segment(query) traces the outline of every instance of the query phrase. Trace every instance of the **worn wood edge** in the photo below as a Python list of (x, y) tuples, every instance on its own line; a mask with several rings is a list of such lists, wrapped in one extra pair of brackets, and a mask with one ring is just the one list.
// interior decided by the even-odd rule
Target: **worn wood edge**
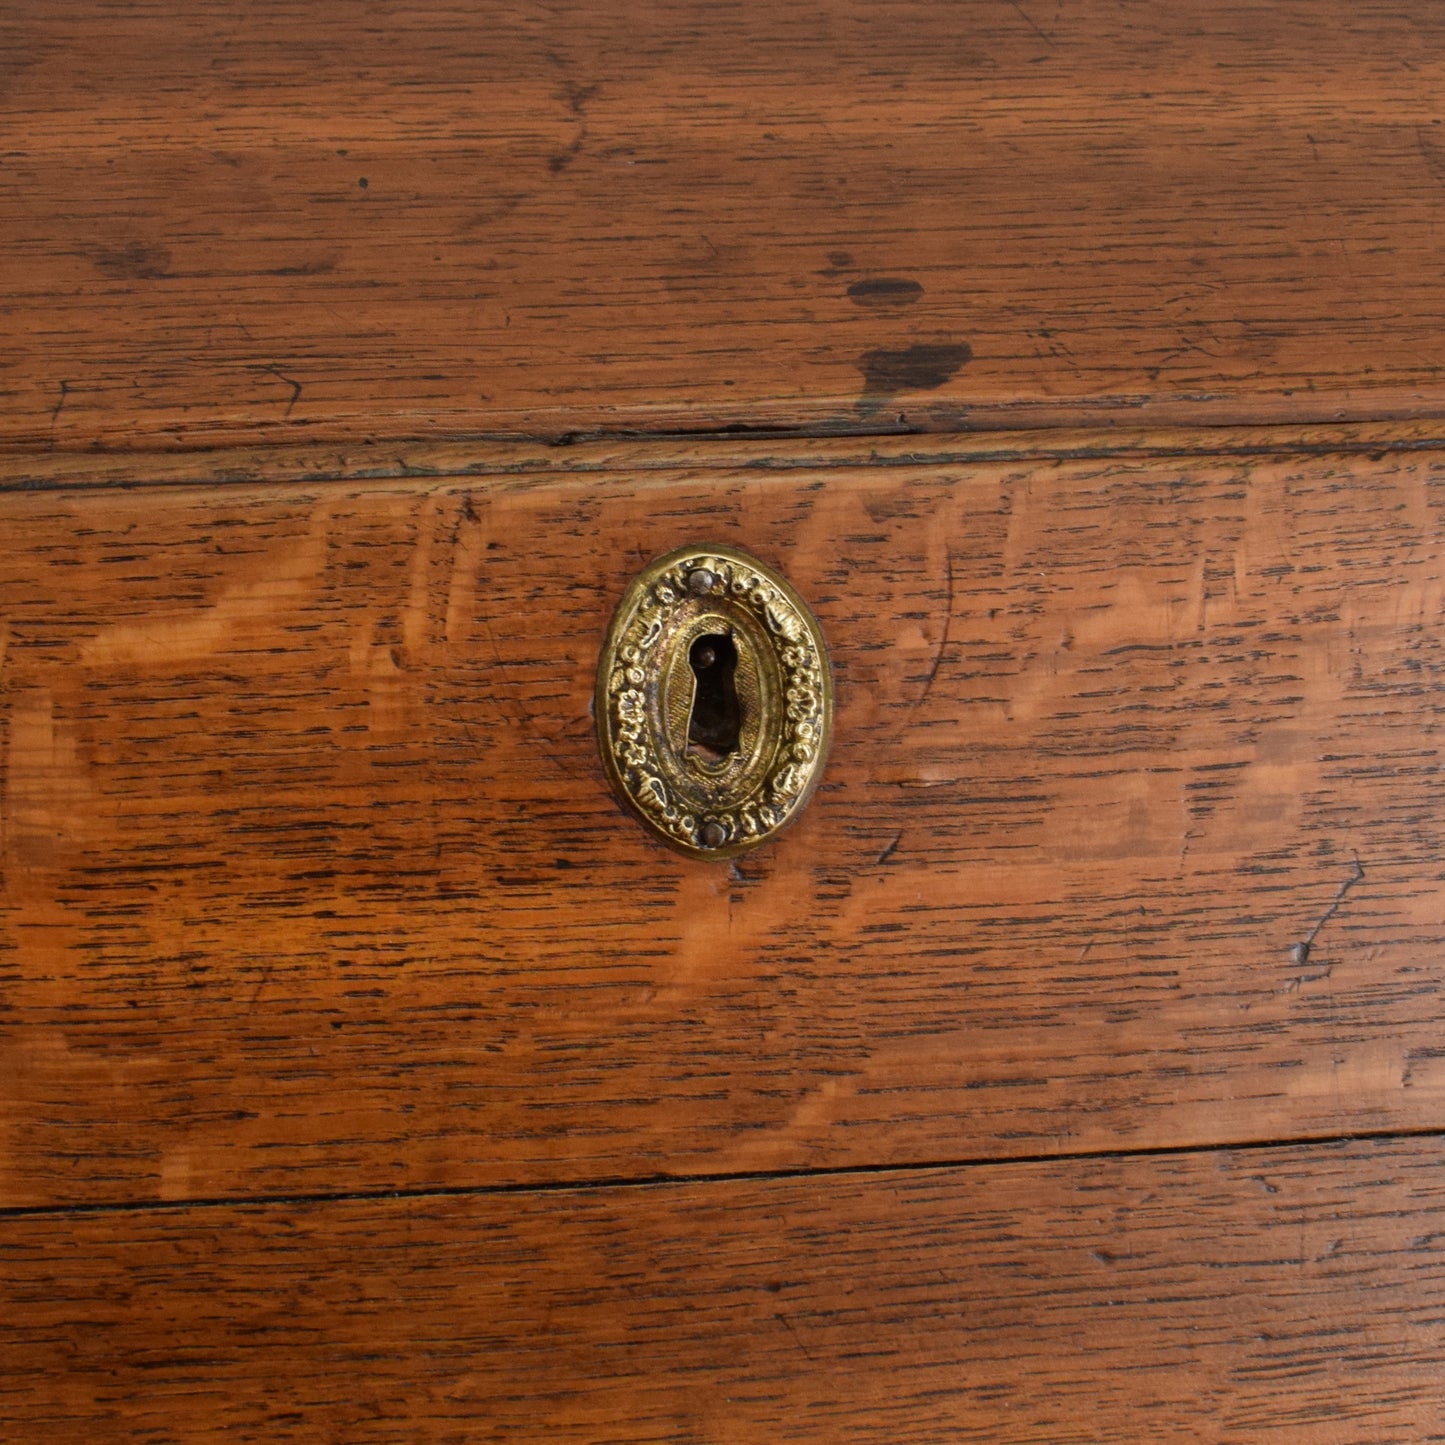
[(380, 481), (417, 483), (458, 478), (564, 477), (679, 469), (797, 472), (845, 467), (891, 468), (1034, 460), (1141, 459), (1196, 456), (1240, 457), (1377, 454), (1445, 448), (1444, 419), (1350, 424), (1128, 429), (1080, 429), (871, 437), (676, 435), (645, 439), (591, 438), (563, 443), (481, 438), (378, 440), (332, 446), (304, 443), (173, 451), (84, 452), (0, 450), (0, 493), (51, 490)]
[(356, 445), (380, 437), (390, 444), (402, 436), (439, 440), (471, 434), (495, 442), (565, 445), (589, 439), (643, 440), (744, 434), (791, 438), (856, 438), (967, 433), (988, 436), (1017, 431), (1083, 429), (1114, 425), (1158, 428), (1445, 424), (1445, 398), (1406, 386), (1376, 389), (1364, 399), (1351, 389), (1303, 394), (1296, 388), (1254, 396), (1206, 395), (1157, 398), (1121, 394), (1069, 402), (1016, 400), (908, 405), (886, 420), (858, 418), (855, 395), (820, 396), (806, 401), (760, 397), (745, 403), (626, 409), (571, 406), (554, 411), (450, 409), (423, 420), (410, 411), (379, 425), (376, 412), (344, 413), (314, 423), (243, 418), (183, 423), (171, 415), (130, 415), (64, 440), (42, 421), (5, 430), (0, 417), (0, 453), (37, 451), (124, 452), (137, 446), (158, 451), (294, 445)]
[(1108, 1441), (1284, 1438), (1355, 1445), (1439, 1439), (1444, 1194), (1437, 1138), (1049, 1166), (1009, 1164), (982, 1175), (933, 1168), (885, 1178), (765, 1181), (733, 1188), (688, 1184), (498, 1200), (385, 1198), (313, 1205), (249, 1204), (215, 1213), (0, 1222), (7, 1309), (0, 1313), (0, 1421), (48, 1438), (218, 1439), (656, 1441)]

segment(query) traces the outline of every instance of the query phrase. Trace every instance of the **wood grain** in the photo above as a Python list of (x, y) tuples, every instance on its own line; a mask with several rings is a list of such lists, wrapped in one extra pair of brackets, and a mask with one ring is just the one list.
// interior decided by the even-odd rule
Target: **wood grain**
[(871, 432), (1134, 420), (1231, 422), (1445, 415), (1445, 314), (1437, 241), (1445, 222), (1445, 12), (1427, 0), (1305, 0), (1135, 5), (832, 0), (825, 4), (462, 4), (195, 0), (54, 0), (0, 17), (0, 444), (69, 448), (262, 440), (740, 428)]
[(533, 484), (621, 474), (637, 479), (659, 474), (789, 473), (930, 467), (969, 468), (980, 463), (1153, 461), (1167, 464), (1186, 457), (1257, 462), (1404, 454), (1445, 450), (1445, 421), (1418, 419), (1379, 423), (1220, 426), (1203, 429), (1115, 427), (1030, 429), (917, 436), (711, 436), (704, 438), (592, 438), (563, 444), (476, 439), (401, 439), (381, 447), (377, 442), (220, 447), (199, 451), (114, 450), (17, 452), (6, 455), (0, 468), (0, 491), (74, 491), (85, 488), (224, 487), (270, 483), (395, 482), (528, 480)]
[[(1443, 456), (1389, 453), (1285, 460), (1197, 457), (841, 467), (823, 473), (687, 467), (577, 476), (13, 494), (0, 498), (4, 827), (0, 903), (0, 1199), (8, 1204), (428, 1187), (947, 1161), (1445, 1127), (1440, 767)], [(676, 543), (711, 536), (739, 543), (781, 568), (816, 609), (832, 650), (839, 696), (835, 746), (820, 796), (780, 843), (728, 869), (670, 857), (621, 814), (602, 781), (589, 714), (593, 665), (608, 614), (636, 565)]]
[(20, 1438), (51, 1441), (628, 1442), (1090, 1442), (1285, 1440), (1333, 1445), (1416, 1445), (1445, 1438), (1440, 1382), (1445, 1369), (1445, 1185), (1434, 1138), (1389, 1143), (790, 1180), (567, 1192), (65, 1215), (0, 1221), (0, 1414)]
[[(0, 1438), (66, 1441), (1261, 1441), (1444, 1441), (1445, 807), (1440, 792), (1445, 603), (1444, 10), (1421, 0), (1118, 2), (539, 3), (57, 0), (0, 15)], [(609, 611), (640, 562), (703, 536), (739, 543), (779, 566), (816, 608), (834, 651), (839, 727), (823, 791), (782, 842), (729, 868), (684, 862), (652, 844), (609, 798), (592, 744), (591, 673)]]

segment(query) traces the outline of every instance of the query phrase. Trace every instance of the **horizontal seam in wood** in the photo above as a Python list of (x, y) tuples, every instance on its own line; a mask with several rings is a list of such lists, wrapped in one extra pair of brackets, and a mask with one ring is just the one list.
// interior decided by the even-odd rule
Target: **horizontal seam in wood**
[(0, 1221), (132, 1213), (174, 1212), (195, 1209), (246, 1209), (391, 1201), (416, 1201), (635, 1190), (714, 1184), (800, 1183), (811, 1180), (856, 1179), (947, 1171), (973, 1171), (1053, 1164), (1062, 1166), (1231, 1153), (1257, 1153), (1282, 1150), (1325, 1149), (1361, 1143), (1430, 1139), (1445, 1141), (1445, 1134), (1438, 1126), (1341, 1133), (1337, 1135), (1036, 1154), (1001, 1157), (977, 1156), (865, 1165), (845, 1165), (795, 1169), (722, 1171), (464, 1186), (422, 1186), (411, 1188), (239, 1195), (167, 1200), (116, 1200), (73, 1204), (0, 1207)]
[[(58, 492), (295, 486), (407, 482), (437, 485), (468, 481), (545, 479), (550, 485), (687, 467), (749, 473), (796, 473), (980, 465), (1030, 461), (1063, 462), (1188, 458), (1251, 459), (1406, 455), (1445, 450), (1445, 430), (1420, 436), (1369, 435), (1369, 426), (1390, 426), (1384, 421), (1342, 424), (1341, 434), (1311, 439), (1320, 428), (1291, 423), (1250, 425), (1250, 438), (1229, 440), (1229, 433), (1247, 429), (1222, 427), (1214, 438), (1203, 428), (1156, 429), (1143, 439), (1137, 433), (1110, 440), (1077, 441), (1079, 428), (1045, 429), (1033, 438), (1009, 444), (929, 448), (891, 453), (832, 451), (814, 455), (750, 455), (738, 445), (749, 438), (730, 433), (629, 436), (614, 434), (557, 442), (521, 437), (408, 438), (384, 443), (388, 448), (418, 448), (416, 459), (393, 458), (391, 464), (284, 468), (287, 458), (316, 451), (317, 444), (278, 442), (240, 448), (190, 449), (173, 452), (62, 453), (0, 448), (0, 493), (18, 494)], [(470, 446), (500, 449), (551, 446), (558, 455), (428, 462), (440, 450)], [(761, 433), (757, 436), (792, 442), (898, 441), (900, 433), (847, 436), (819, 433)], [(643, 455), (566, 459), (574, 451), (630, 444), (647, 449)], [(707, 448), (684, 456), (668, 443)], [(918, 433), (935, 441), (947, 434)]]

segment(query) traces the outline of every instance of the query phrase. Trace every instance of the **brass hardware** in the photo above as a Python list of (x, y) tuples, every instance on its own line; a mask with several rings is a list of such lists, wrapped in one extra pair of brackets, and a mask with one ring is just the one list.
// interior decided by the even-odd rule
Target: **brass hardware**
[(654, 560), (630, 584), (612, 620), (598, 665), (596, 712), (601, 756), (616, 793), (651, 833), (690, 857), (731, 858), (769, 839), (799, 813), (821, 774), (832, 726), (832, 683), (826, 649), (816, 619), (788, 583), (758, 560), (735, 548), (713, 545), (681, 548)]

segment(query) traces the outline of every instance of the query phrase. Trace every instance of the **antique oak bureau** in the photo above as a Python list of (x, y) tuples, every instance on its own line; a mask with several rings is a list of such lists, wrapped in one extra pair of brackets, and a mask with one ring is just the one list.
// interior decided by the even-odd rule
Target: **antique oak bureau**
[[(6, 1441), (1365, 1442), (1445, 1440), (1445, 978), (1441, 784), (1445, 497), (1445, 10), (1425, 0), (1051, 0), (457, 4), (457, 0), (21, 0), (0, 10), (0, 1438)], [(835, 688), (831, 746), (813, 797), (778, 837), (738, 856), (682, 857), (618, 804), (598, 749), (593, 690), (609, 619), (645, 564), (680, 546), (744, 550), (783, 577), (819, 622)]]

